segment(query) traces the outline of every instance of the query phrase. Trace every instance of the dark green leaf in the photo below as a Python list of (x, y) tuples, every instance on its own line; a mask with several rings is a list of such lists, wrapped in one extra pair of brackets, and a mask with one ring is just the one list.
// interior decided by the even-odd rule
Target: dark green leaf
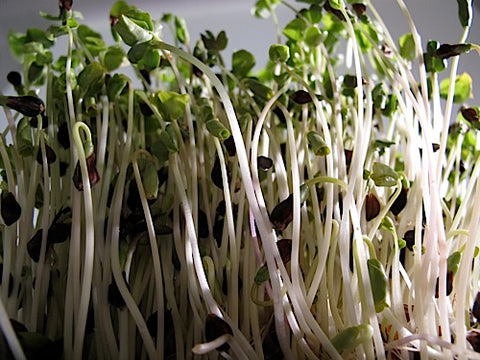
[(447, 262), (447, 271), (452, 273), (455, 274), (459, 268), (461, 259), (461, 254), (459, 251), (455, 251), (448, 257)]
[(437, 41), (431, 41), (427, 42), (427, 51), (424, 55), (424, 59), (425, 65), (427, 72), (439, 72), (443, 71), (446, 67), (446, 61), (434, 55), (435, 54), (440, 45)]
[(270, 279), (268, 268), (266, 265), (263, 265), (263, 266), (259, 268), (255, 276), (254, 280), (257, 285), (261, 285), (262, 284)]
[(107, 91), (110, 101), (116, 101), (117, 97), (121, 94), (123, 90), (127, 85), (129, 80), (128, 77), (123, 74), (115, 74), (108, 80), (107, 85)]
[(457, 0), (458, 8), (458, 17), (460, 22), (463, 27), (468, 27), (472, 19), (472, 8), (471, 8), (469, 0)]
[(269, 99), (273, 96), (273, 90), (264, 84), (257, 80), (253, 79), (248, 79), (247, 84), (249, 89), (252, 91), (254, 95), (265, 101)]
[(85, 94), (85, 96), (93, 96), (97, 94), (102, 88), (105, 82), (105, 69), (100, 63), (96, 62), (92, 62), (83, 69), (78, 76), (78, 84), (81, 88)]
[(31, 28), (26, 31), (26, 35), (25, 42), (27, 43), (32, 42), (36, 42), (41, 43), (44, 47), (45, 48), (49, 48), (54, 45), (54, 40), (53, 36), (49, 35), (43, 30), (35, 28)]
[(33, 62), (29, 67), (28, 69), (27, 78), (30, 83), (33, 83), (40, 79), (43, 73), (44, 66), (40, 65), (35, 62)]
[(232, 55), (232, 71), (236, 76), (241, 78), (246, 77), (251, 70), (252, 70), (255, 65), (255, 57), (251, 53), (246, 50), (242, 50), (235, 51)]
[(230, 137), (230, 131), (217, 119), (213, 119), (206, 122), (207, 131), (208, 130), (213, 136), (217, 137), (222, 140), (225, 140)]
[(123, 51), (120, 47), (114, 46), (110, 47), (109, 47), (105, 54), (103, 59), (103, 63), (107, 71), (111, 71), (117, 69), (122, 63), (125, 55)]

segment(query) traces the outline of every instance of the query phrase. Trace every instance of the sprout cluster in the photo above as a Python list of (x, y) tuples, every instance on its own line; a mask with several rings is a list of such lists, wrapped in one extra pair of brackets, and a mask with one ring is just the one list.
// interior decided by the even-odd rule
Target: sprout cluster
[[(472, 19), (471, 0), (458, 0), (458, 17), (464, 30), (456, 44), (422, 40), (403, 1), (395, 1), (411, 31), (395, 40), (369, 0), (258, 0), (254, 6), (254, 16), (274, 18), (277, 5), (291, 8), (293, 19), (287, 24), (278, 24), (279, 41), (268, 49), (269, 62), (258, 72), (254, 55), (243, 49), (235, 51), (230, 60), (223, 57), (229, 41), (226, 32), (205, 32), (192, 41), (184, 20), (169, 13), (159, 19), (122, 0), (117, 1), (109, 12), (113, 46), (82, 21), (71, 1), (60, 0), (59, 15), (40, 14), (53, 22), (49, 28), (8, 34), (12, 54), (23, 63), (23, 73), (11, 72), (6, 76), (13, 93), (0, 96), (8, 125), (0, 135), (0, 208), (1, 222), (0, 353), (3, 358), (99, 359), (133, 358), (338, 359), (480, 358), (480, 261), (479, 256), (480, 200), (480, 138), (479, 107), (470, 105), (472, 80), (468, 73), (457, 74), (460, 55), (480, 48), (466, 41)], [(51, 55), (58, 38), (66, 38), (63, 56)], [(162, 41), (162, 30), (172, 32), (174, 44)], [(133, 69), (135, 80), (125, 75), (125, 67)]]

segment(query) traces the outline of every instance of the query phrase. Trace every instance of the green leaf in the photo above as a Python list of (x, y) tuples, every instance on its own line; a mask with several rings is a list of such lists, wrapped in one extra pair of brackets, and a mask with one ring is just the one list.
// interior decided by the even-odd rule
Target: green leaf
[(446, 67), (446, 61), (438, 56), (435, 56), (436, 52), (440, 45), (439, 45), (438, 41), (432, 41), (427, 42), (427, 51), (424, 55), (424, 60), (427, 73), (428, 72), (442, 72)]
[(400, 55), (407, 60), (411, 61), (415, 59), (416, 55), (416, 50), (415, 41), (413, 36), (411, 33), (407, 33), (399, 38)]
[(395, 226), (392, 220), (387, 216), (382, 219), (382, 224), (381, 222), (380, 227), (387, 231), (391, 233), (394, 233), (395, 231)]
[(454, 275), (458, 270), (460, 265), (461, 257), (461, 252), (457, 251), (455, 251), (448, 257), (447, 262), (447, 272), (452, 272)]
[(341, 0), (327, 0), (332, 8), (338, 10), (340, 10), (342, 8), (341, 4)]
[(264, 84), (257, 80), (253, 79), (248, 79), (247, 83), (248, 87), (253, 93), (256, 96), (265, 101), (269, 100), (273, 95), (273, 90)]
[(267, 265), (263, 265), (263, 266), (259, 268), (254, 278), (255, 284), (260, 285), (269, 280), (270, 278), (270, 277)]
[(32, 140), (31, 126), (28, 119), (24, 117), (18, 122), (17, 127), (16, 138), (18, 151), (21, 156), (25, 157), (32, 156), (34, 152), (34, 148)]
[[(472, 94), (472, 79), (468, 73), (463, 73), (457, 76), (455, 82), (454, 99), (452, 100), (456, 103), (463, 103), (469, 99), (473, 97)], [(442, 80), (440, 86), (440, 93), (441, 97), (445, 99), (447, 98), (449, 89), (451, 85), (449, 80), (451, 79), (447, 78)]]
[(246, 77), (251, 70), (252, 70), (255, 65), (255, 57), (251, 53), (246, 50), (241, 50), (236, 51), (232, 55), (232, 71), (236, 76), (241, 78)]
[(330, 150), (329, 148), (322, 137), (318, 134), (313, 131), (309, 131), (307, 135), (307, 139), (310, 146), (315, 155), (320, 156), (325, 156), (330, 154)]
[(28, 69), (27, 78), (30, 83), (34, 83), (42, 76), (44, 68), (44, 66), (37, 64), (39, 63), (33, 62), (29, 67)]
[(289, 47), (285, 45), (279, 44), (275, 44), (270, 46), (269, 51), (269, 57), (270, 61), (278, 63), (283, 63), (287, 61), (290, 56), (290, 54)]
[(393, 169), (386, 165), (378, 162), (373, 163), (372, 173), (370, 175), (376, 186), (388, 187), (395, 186), (399, 177), (399, 176)]
[(159, 134), (160, 140), (166, 147), (169, 151), (170, 152), (176, 152), (178, 151), (178, 147), (176, 139), (174, 135), (172, 126), (169, 123), (164, 131), (163, 129)]
[(318, 24), (322, 19), (322, 8), (318, 5), (313, 4), (309, 9), (303, 9), (301, 12), (302, 16), (307, 19), (310, 24)]
[(387, 299), (388, 289), (388, 279), (385, 273), (382, 265), (380, 261), (376, 259), (369, 259), (367, 262), (370, 280), (375, 307), (377, 313), (381, 312), (386, 307), (388, 307)]
[(92, 62), (83, 69), (78, 76), (78, 84), (83, 91), (86, 97), (95, 95), (100, 92), (104, 84), (105, 80), (105, 69), (100, 63), (96, 62)]
[(107, 50), (103, 58), (103, 64), (108, 72), (116, 69), (119, 68), (122, 63), (125, 55), (121, 47), (116, 46), (112, 46), (107, 49)]
[(190, 38), (186, 23), (184, 19), (177, 16), (174, 17), (174, 21), (176, 32), (176, 37), (179, 42), (183, 44), (188, 44), (190, 40)]
[(137, 21), (134, 21), (125, 15), (121, 15), (117, 23), (113, 27), (115, 31), (119, 34), (122, 39), (127, 45), (132, 46), (139, 42), (150, 40), (153, 37), (150, 31), (139, 25)]
[(115, 18), (119, 18), (121, 15), (133, 10), (135, 10), (135, 6), (129, 5), (126, 1), (122, 0), (117, 0), (113, 5), (110, 12), (110, 16)]
[(8, 35), (8, 39), (10, 50), (15, 59), (20, 62), (23, 60), (24, 50), (24, 45), (26, 41), (26, 35), (23, 34), (10, 31)]
[(149, 72), (157, 68), (160, 64), (161, 58), (161, 54), (159, 50), (154, 48), (149, 47), (151, 48), (148, 48), (143, 57), (138, 63), (139, 68), (145, 70)]
[(48, 28), (49, 35), (50, 34), (56, 38), (64, 35), (68, 34), (68, 28), (66, 25), (56, 26), (58, 25), (53, 25)]
[(211, 51), (214, 52), (219, 52), (225, 49), (226, 49), (228, 43), (228, 39), (225, 31), (222, 31), (215, 37), (211, 31), (206, 31), (206, 33), (205, 34), (201, 34), (201, 38), (203, 42), (206, 49)]
[(49, 14), (43, 11), (39, 11), (39, 15), (45, 19), (53, 21), (56, 21), (61, 20), (61, 16), (59, 15), (55, 15)]
[(272, 11), (277, 5), (281, 1), (279, 0), (257, 0), (252, 11), (254, 16), (258, 18), (268, 18), (270, 15)]
[(389, 148), (391, 146), (397, 144), (393, 141), (386, 140), (380, 139), (376, 139), (374, 142), (375, 149), (376, 148), (379, 152), (381, 156), (385, 151), (385, 149)]
[(224, 140), (230, 137), (230, 131), (217, 119), (213, 119), (206, 122), (206, 127), (209, 132), (214, 136), (219, 138), (222, 140)]
[(107, 85), (107, 93), (110, 100), (111, 101), (115, 101), (120, 95), (124, 89), (127, 85), (129, 80), (128, 77), (123, 74), (115, 74), (108, 80)]
[(338, 351), (342, 353), (346, 351), (350, 350), (363, 343), (370, 340), (373, 334), (373, 330), (371, 326), (367, 324), (362, 324), (360, 325), (354, 326), (347, 328), (343, 330), (334, 337), (331, 341), (333, 345)]
[(147, 42), (143, 42), (137, 43), (131, 47), (127, 54), (128, 59), (131, 63), (136, 64), (143, 58), (152, 45), (149, 41), (145, 41)]
[(106, 45), (102, 39), (101, 35), (85, 25), (80, 25), (77, 30), (77, 34), (80, 39), (85, 46), (93, 56), (97, 56), (100, 52), (106, 50)]
[(49, 48), (53, 46), (54, 44), (54, 38), (53, 36), (48, 34), (43, 30), (35, 28), (31, 28), (26, 31), (26, 35), (25, 42), (27, 43), (32, 42), (36, 42), (41, 43), (44, 47), (45, 48)]
[(322, 42), (323, 38), (323, 37), (318, 27), (314, 25), (314, 26), (309, 27), (305, 33), (304, 38), (306, 45), (312, 48), (317, 47)]
[(138, 159), (139, 167), (141, 171), (141, 175), (144, 189), (145, 190), (145, 194), (148, 200), (153, 200), (158, 197), (159, 181), (157, 170), (155, 164), (151, 160), (145, 159)]
[(186, 106), (189, 102), (189, 98), (188, 94), (179, 94), (175, 92), (169, 91), (161, 91), (157, 93), (157, 97), (160, 101), (160, 109), (167, 120), (177, 119), (183, 116), (186, 110)]
[(472, 17), (472, 9), (469, 0), (457, 0), (458, 8), (458, 16), (460, 23), (463, 27), (467, 27), (471, 23)]
[(303, 40), (304, 34), (307, 28), (307, 24), (303, 19), (297, 18), (286, 24), (288, 25), (284, 28), (283, 33), (286, 37), (294, 41), (298, 42)]

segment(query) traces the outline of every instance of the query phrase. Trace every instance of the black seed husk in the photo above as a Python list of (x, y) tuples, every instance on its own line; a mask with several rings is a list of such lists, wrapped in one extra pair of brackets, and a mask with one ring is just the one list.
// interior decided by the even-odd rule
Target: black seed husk
[(203, 210), (199, 209), (198, 216), (198, 224), (199, 222), (198, 231), (198, 236), (201, 238), (207, 238), (209, 234), (208, 223), (207, 216), (205, 212)]
[[(100, 181), (100, 177), (96, 168), (96, 158), (95, 153), (93, 153), (86, 158), (87, 168), (90, 185), (90, 188), (96, 184)], [(73, 180), (74, 185), (78, 191), (83, 191), (84, 188), (83, 185), (81, 170), (79, 161), (78, 160), (74, 171)]]
[[(49, 145), (45, 144), (45, 150), (47, 162), (48, 166), (56, 161), (56, 156), (55, 152)], [(42, 165), (43, 165), (43, 156), (41, 146), (38, 150), (36, 159), (39, 164)]]
[(8, 191), (3, 191), (1, 195), (1, 208), (0, 212), (3, 220), (6, 225), (9, 226), (13, 224), (20, 218), (21, 214), (21, 208), (14, 195), (14, 194)]
[(405, 208), (407, 201), (408, 189), (407, 189), (403, 187), (400, 194), (399, 195), (392, 205), (390, 209), (391, 212), (396, 216)]
[(366, 221), (370, 221), (375, 218), (379, 214), (380, 210), (380, 203), (375, 194), (371, 193), (366, 196), (365, 203)]
[(296, 91), (289, 96), (290, 100), (298, 104), (303, 105), (312, 102), (312, 99), (310, 95), (307, 91), (303, 90), (299, 90), (297, 91)]
[(278, 240), (276, 244), (280, 254), (281, 259), (284, 264), (285, 265), (289, 263), (291, 259), (292, 245), (292, 240), (290, 239), (280, 239), (282, 240)]
[(12, 86), (17, 87), (21, 86), (22, 84), (22, 77), (20, 73), (16, 71), (10, 71), (7, 75), (7, 80)]
[(223, 145), (224, 144), (226, 149), (229, 156), (235, 156), (236, 152), (236, 149), (234, 139), (232, 135), (223, 141)]
[(33, 117), (37, 116), (41, 114), (45, 111), (45, 107), (42, 100), (35, 96), (26, 95), (24, 96), (11, 96), (7, 97), (6, 102), (6, 106), (24, 115), (24, 116)]
[(473, 315), (477, 320), (478, 323), (480, 320), (480, 291), (478, 292), (477, 292), (474, 303), (472, 309), (472, 313)]
[[(207, 342), (212, 341), (223, 335), (228, 334), (233, 335), (233, 332), (229, 324), (215, 314), (208, 314), (206, 321), (205, 330), (205, 335)], [(217, 349), (221, 351), (226, 351), (230, 348), (228, 344), (224, 344)]]
[(65, 149), (69, 149), (70, 147), (70, 141), (67, 122), (63, 122), (58, 128), (57, 139), (61, 146)]
[(257, 159), (257, 165), (258, 169), (264, 171), (268, 171), (273, 165), (273, 161), (271, 158), (263, 156), (259, 156)]
[(42, 238), (43, 232), (42, 228), (35, 233), (35, 235), (28, 241), (27, 246), (27, 252), (34, 262), (38, 262), (40, 257)]
[[(223, 190), (223, 183), (221, 169), (219, 157), (216, 157), (211, 173), (211, 179), (214, 184), (219, 188)], [(228, 164), (226, 164), (228, 183), (230, 183), (231, 177), (231, 172), (228, 166)]]
[(277, 204), (273, 210), (270, 215), (270, 220), (273, 226), (276, 230), (281, 231), (285, 230), (286, 228), (293, 219), (293, 194), (290, 194), (286, 199)]

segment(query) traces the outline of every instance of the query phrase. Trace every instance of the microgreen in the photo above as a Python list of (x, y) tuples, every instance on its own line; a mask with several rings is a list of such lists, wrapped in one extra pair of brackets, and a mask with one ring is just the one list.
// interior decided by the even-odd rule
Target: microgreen
[[(226, 31), (191, 34), (184, 19), (172, 14), (150, 14), (122, 0), (115, 2), (110, 12), (111, 39), (104, 38), (75, 11), (71, 0), (61, 0), (58, 15), (41, 14), (51, 26), (7, 34), (12, 55), (23, 63), (23, 71), (5, 74), (8, 94), (0, 94), (7, 125), (0, 135), (0, 208), (1, 222), (0, 353), (23, 360), (37, 353), (64, 359), (161, 358), (221, 357), (238, 359), (409, 358), (412, 351), (424, 358), (477, 358), (479, 336), (466, 315), (470, 311), (477, 322), (480, 316), (478, 238), (480, 219), (480, 196), (479, 109), (472, 98), (473, 77), (457, 70), (464, 53), (480, 48), (466, 40), (472, 17), (471, 0), (458, 0), (459, 19), (464, 31), (455, 42), (445, 43), (440, 39), (423, 42), (403, 1), (397, 1), (409, 30), (395, 41), (372, 3), (354, 0), (255, 1), (252, 12), (256, 17), (271, 17), (277, 27), (277, 41), (268, 48), (268, 64), (260, 64), (248, 49), (233, 49), (231, 58), (224, 55), (231, 45)], [(275, 11), (279, 5), (292, 10), (292, 21), (279, 23)], [(162, 31), (170, 31), (174, 44), (164, 43)]]

